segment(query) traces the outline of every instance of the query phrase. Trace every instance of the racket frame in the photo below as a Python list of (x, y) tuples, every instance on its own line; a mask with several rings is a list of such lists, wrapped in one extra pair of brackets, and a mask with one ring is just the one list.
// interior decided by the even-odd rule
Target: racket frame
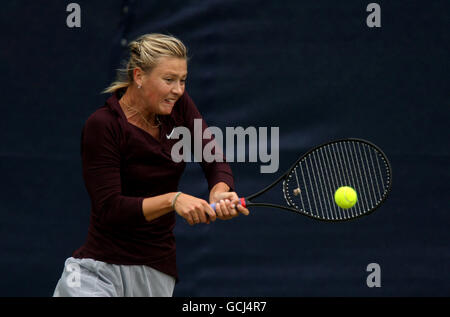
[[(295, 213), (304, 215), (316, 220), (327, 222), (341, 222), (356, 219), (370, 214), (376, 210), (387, 198), (392, 188), (392, 170), (390, 162), (384, 152), (376, 145), (366, 140), (357, 138), (346, 138), (334, 140), (317, 146), (308, 151), (298, 159), (296, 161), (289, 169), (272, 183), (261, 190), (247, 197), (241, 198), (241, 204), (245, 207), (264, 207), (284, 209)], [(389, 180), (387, 190), (386, 188), (385, 194), (382, 198), (373, 208), (368, 211), (352, 217), (340, 219), (326, 219), (319, 217), (315, 217), (315, 216), (291, 207), (270, 203), (253, 202), (252, 200), (266, 192), (275, 186), (281, 181), (283, 181), (283, 193), (284, 199), (288, 202), (286, 198), (286, 186), (285, 184), (290, 173), (296, 167), (298, 163), (310, 154), (320, 148), (337, 143), (346, 142), (346, 141), (350, 142), (354, 141), (355, 142), (364, 143), (374, 148), (382, 155), (388, 169), (387, 176)]]

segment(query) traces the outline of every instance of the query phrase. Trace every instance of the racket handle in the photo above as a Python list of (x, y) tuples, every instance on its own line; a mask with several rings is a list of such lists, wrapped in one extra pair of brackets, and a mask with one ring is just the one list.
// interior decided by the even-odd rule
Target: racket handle
[[(247, 203), (245, 199), (245, 198), (240, 198), (239, 203), (241, 205), (244, 207), (248, 206), (247, 205)], [(216, 208), (216, 203), (212, 203), (214, 204), (210, 204), (211, 207), (215, 212)]]

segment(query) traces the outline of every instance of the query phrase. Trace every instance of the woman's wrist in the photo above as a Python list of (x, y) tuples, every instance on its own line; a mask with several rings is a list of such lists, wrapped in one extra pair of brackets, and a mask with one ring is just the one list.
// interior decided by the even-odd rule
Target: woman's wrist
[(213, 187), (210, 192), (210, 202), (214, 202), (214, 195), (218, 193), (227, 192), (231, 191), (230, 190), (230, 188), (226, 183), (222, 182), (220, 182), (213, 186)]
[(147, 221), (150, 221), (168, 213), (174, 210), (172, 208), (172, 203), (177, 193), (178, 192), (171, 192), (166, 194), (150, 197), (144, 198), (142, 206), (144, 216)]
[(172, 199), (171, 204), (172, 209), (175, 210), (176, 210), (176, 202), (178, 198), (182, 193), (180, 190), (179, 192), (175, 193), (175, 194)]

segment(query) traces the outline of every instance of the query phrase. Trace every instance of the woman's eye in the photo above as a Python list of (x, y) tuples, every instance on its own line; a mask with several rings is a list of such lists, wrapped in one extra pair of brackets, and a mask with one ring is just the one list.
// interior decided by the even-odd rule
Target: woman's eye
[[(172, 83), (176, 80), (169, 78), (165, 78), (164, 80), (168, 83)], [(185, 84), (186, 83), (186, 79), (182, 80), (180, 80), (181, 85), (182, 84)]]

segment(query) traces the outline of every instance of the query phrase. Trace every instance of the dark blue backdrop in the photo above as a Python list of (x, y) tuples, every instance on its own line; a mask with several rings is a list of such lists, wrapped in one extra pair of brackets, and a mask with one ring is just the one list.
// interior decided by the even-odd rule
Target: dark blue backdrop
[[(175, 289), (175, 296), (450, 296), (450, 239), (449, 222), (450, 160), (448, 131), (449, 117), (449, 1), (378, 1), (381, 7), (381, 28), (368, 29), (366, 7), (371, 1), (304, 0), (300, 1), (80, 1), (82, 28), (67, 28), (66, 23), (68, 1), (3, 1), (0, 13), (1, 47), (1, 125), (0, 162), (2, 177), (0, 192), (0, 272), (0, 296), (50, 296), (62, 272), (64, 260), (85, 241), (91, 204), (82, 180), (79, 152), (81, 129), (88, 116), (104, 103), (106, 96), (99, 94), (110, 82), (126, 51), (121, 43), (145, 33), (160, 32), (173, 34), (184, 41), (190, 51), (188, 90), (209, 124), (223, 129), (227, 126), (280, 127), (280, 170), (275, 174), (259, 174), (259, 163), (232, 163), (238, 194), (248, 195), (274, 179), (300, 155), (315, 145), (337, 138), (354, 137), (368, 139), (383, 148), (393, 164), (393, 190), (385, 205), (371, 216), (347, 223), (333, 224), (319, 222), (290, 213), (267, 209), (254, 209), (250, 217), (240, 217), (231, 221), (191, 227), (179, 220), (177, 224), (178, 261), (181, 281)], [(191, 163), (187, 169), (179, 189), (207, 199), (206, 182), (198, 165)], [(373, 261), (381, 266), (381, 288), (368, 288), (366, 266)]]

